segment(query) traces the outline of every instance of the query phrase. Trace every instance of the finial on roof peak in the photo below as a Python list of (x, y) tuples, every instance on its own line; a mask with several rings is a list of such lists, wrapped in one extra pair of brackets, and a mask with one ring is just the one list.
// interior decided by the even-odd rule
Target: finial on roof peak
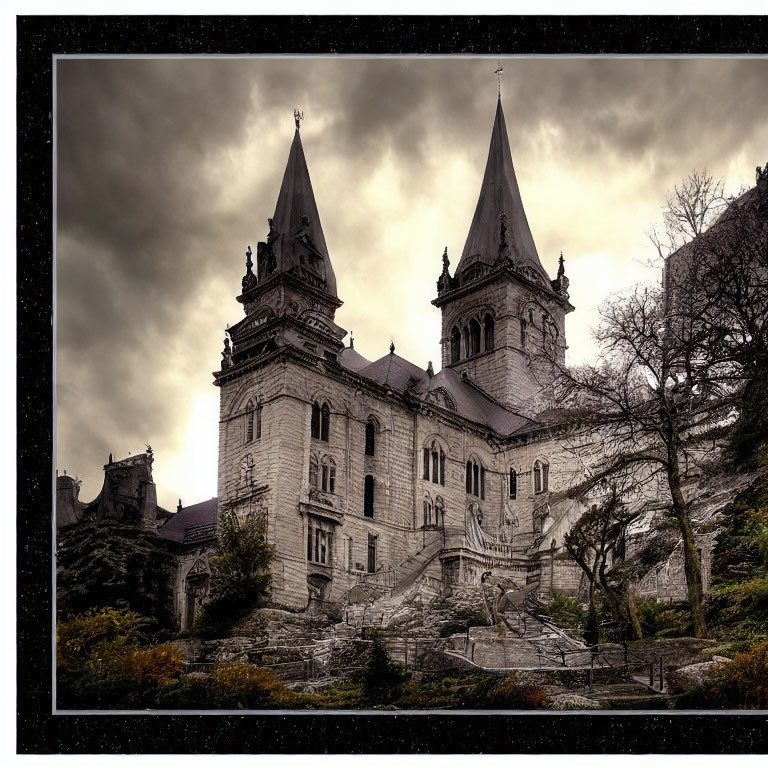
[(390, 354), (394, 354), (395, 350), (395, 345), (393, 340), (392, 338), (389, 349), (390, 350)]
[(349, 348), (354, 348), (354, 342), (353, 331), (350, 331), (350, 341)]
[(177, 508), (177, 513), (182, 511), (182, 502), (181, 498), (179, 498)]
[(296, 107), (294, 111), (294, 116), (296, 131), (299, 132), (300, 128), (300, 121), (304, 119), (303, 111), (301, 111)]
[(561, 250), (559, 258), (559, 265), (558, 270), (557, 277), (560, 278), (564, 275), (565, 271), (564, 266), (564, 256)]
[(494, 72), (497, 76), (498, 93), (498, 97), (499, 101), (501, 97), (501, 80), (500, 78), (503, 71), (503, 67), (501, 66), (499, 61), (497, 61), (497, 68)]
[(426, 370), (427, 375), (431, 378), (434, 376), (434, 370), (432, 360), (428, 361), (428, 366)]

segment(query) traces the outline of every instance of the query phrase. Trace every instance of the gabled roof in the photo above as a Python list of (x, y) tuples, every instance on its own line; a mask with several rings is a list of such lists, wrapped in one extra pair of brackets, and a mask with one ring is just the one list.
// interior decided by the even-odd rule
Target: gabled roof
[[(527, 220), (514, 170), (502, 105), (500, 98), (497, 105), (487, 163), (477, 205), (466, 242), (455, 275), (461, 282), (463, 270), (479, 261), (493, 267), (502, 252), (517, 266), (527, 265), (533, 268), (549, 284), (549, 277), (541, 264)], [(502, 212), (506, 216), (505, 227), (506, 248), (502, 248), (501, 219)]]
[(218, 497), (186, 507), (175, 513), (158, 529), (158, 534), (164, 538), (179, 542), (184, 541), (187, 529), (198, 526), (206, 526), (217, 525)]
[(336, 282), (325, 240), (298, 128), (292, 143), (273, 218), (273, 232), (270, 236), (276, 257), (276, 271), (285, 272), (302, 264), (317, 263), (317, 270), (325, 281), (327, 291), (336, 297)]

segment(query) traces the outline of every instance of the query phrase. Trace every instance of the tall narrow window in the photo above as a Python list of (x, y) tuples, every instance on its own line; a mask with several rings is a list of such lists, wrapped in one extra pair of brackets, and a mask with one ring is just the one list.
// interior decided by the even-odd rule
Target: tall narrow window
[(446, 457), (444, 452), (440, 449), (440, 484), (444, 486), (445, 484), (445, 473)]
[(466, 466), (466, 493), (485, 499), (485, 468), (473, 460), (469, 460)]
[(430, 452), (428, 447), (423, 448), (423, 480), (429, 480), (430, 474)]
[(365, 455), (370, 456), (375, 456), (375, 426), (371, 421), (367, 421), (365, 428)]
[(542, 487), (543, 491), (548, 491), (549, 487), (549, 464), (546, 462), (542, 462)]
[(543, 477), (543, 465), (541, 461), (537, 459), (534, 463), (533, 471), (534, 489), (534, 493), (540, 493), (544, 490)]
[(472, 462), (467, 461), (466, 466), (466, 493), (472, 493)]
[(312, 409), (311, 426), (311, 438), (320, 439), (321, 433), (321, 410), (318, 403), (313, 403)]
[(364, 515), (370, 518), (374, 518), (374, 479), (373, 475), (366, 475), (364, 482)]
[(431, 504), (428, 500), (424, 500), (423, 505), (423, 525), (428, 526), (432, 525), (432, 508)]
[(327, 541), (327, 557), (326, 561), (328, 565), (332, 565), (333, 547), (333, 533), (329, 531), (326, 535)]
[(328, 479), (329, 471), (328, 473), (329, 468), (327, 463), (323, 460), (322, 469), (322, 477), (321, 488), (324, 492), (328, 490)]
[(376, 558), (377, 536), (368, 533), (368, 546), (367, 569), (369, 573), (376, 573)]
[(471, 354), (470, 338), (470, 334), (469, 327), (465, 326), (463, 330), (464, 354), (465, 357), (469, 357), (472, 353)]
[(347, 543), (347, 566), (350, 570), (354, 567), (353, 552), (353, 541), (352, 537), (349, 537)]
[(470, 340), (471, 354), (478, 354), (481, 350), (481, 329), (480, 325), (476, 319), (472, 319), (469, 324), (470, 334)]
[(513, 500), (517, 498), (517, 474), (515, 469), (510, 468), (509, 477), (509, 498)]
[(246, 409), (246, 442), (251, 442), (254, 438), (254, 409), (253, 402), (249, 399)]
[(335, 493), (336, 469), (335, 464), (331, 458), (329, 466), (329, 492), (333, 494)]
[(472, 481), (472, 492), (475, 496), (479, 496), (479, 467), (475, 462), (472, 468), (473, 472)]
[(313, 530), (311, 525), (308, 525), (307, 534), (307, 560), (313, 560)]
[(479, 494), (481, 499), (485, 500), (485, 472), (486, 474), (485, 468), (481, 466), (480, 469), (480, 483)]
[(527, 324), (525, 320), (521, 319), (520, 322), (520, 343), (523, 348), (526, 346), (527, 340)]
[(327, 404), (323, 404), (321, 411), (321, 430), (320, 439), (326, 442), (329, 442), (329, 432), (330, 410)]
[(494, 322), (493, 318), (490, 314), (486, 314), (484, 321), (484, 346), (486, 351), (494, 350)]
[(461, 335), (458, 328), (454, 326), (451, 333), (450, 349), (451, 351), (451, 363), (457, 363), (460, 359)]
[(439, 482), (439, 456), (435, 442), (433, 441), (431, 445), (432, 469), (432, 482), (437, 483)]
[(318, 488), (318, 461), (315, 455), (311, 455), (310, 458), (309, 481), (311, 487)]
[(262, 432), (262, 406), (260, 403), (255, 410), (255, 435), (256, 439), (260, 439)]

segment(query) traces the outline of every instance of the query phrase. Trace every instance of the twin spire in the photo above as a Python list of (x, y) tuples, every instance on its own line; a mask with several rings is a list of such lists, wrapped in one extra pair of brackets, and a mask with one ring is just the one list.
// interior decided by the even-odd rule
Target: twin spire
[(319, 216), (301, 140), (299, 126), (304, 114), (296, 110), (294, 116), (296, 127), (274, 213), (269, 222), (269, 231), (266, 243), (259, 243), (257, 251), (257, 274), (259, 283), (274, 273), (290, 271), (316, 287), (322, 288), (335, 297), (337, 289), (336, 282)]
[(466, 269), (478, 262), (492, 268), (500, 258), (508, 258), (517, 266), (527, 265), (536, 271), (549, 285), (549, 278), (540, 261), (524, 209), (514, 169), (500, 96), (496, 110), (488, 157), (477, 205), (466, 242), (455, 274), (461, 283)]

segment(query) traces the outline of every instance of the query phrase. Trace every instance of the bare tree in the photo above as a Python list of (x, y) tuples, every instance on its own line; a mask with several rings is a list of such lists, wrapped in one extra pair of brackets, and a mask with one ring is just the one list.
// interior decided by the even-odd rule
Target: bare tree
[[(768, 370), (768, 289), (768, 248), (768, 173), (758, 170), (758, 185), (735, 201), (719, 204), (715, 198), (722, 195), (722, 184), (696, 173), (672, 193), (666, 215), (668, 244), (693, 233), (694, 239), (668, 256), (662, 288), (639, 287), (626, 296), (609, 302), (601, 309), (602, 323), (595, 333), (602, 350), (598, 364), (560, 372), (556, 384), (561, 404), (577, 408), (590, 428), (599, 428), (604, 436), (600, 466), (594, 468), (580, 493), (620, 474), (636, 473), (638, 485), (660, 481), (681, 539), (688, 596), (695, 634), (702, 637), (706, 632), (703, 608), (701, 575), (693, 524), (698, 499), (689, 496), (688, 476), (701, 461), (707, 436), (722, 433), (734, 414), (743, 411), (750, 387), (765, 381)], [(706, 232), (702, 231), (710, 216), (719, 210), (720, 216)]]

